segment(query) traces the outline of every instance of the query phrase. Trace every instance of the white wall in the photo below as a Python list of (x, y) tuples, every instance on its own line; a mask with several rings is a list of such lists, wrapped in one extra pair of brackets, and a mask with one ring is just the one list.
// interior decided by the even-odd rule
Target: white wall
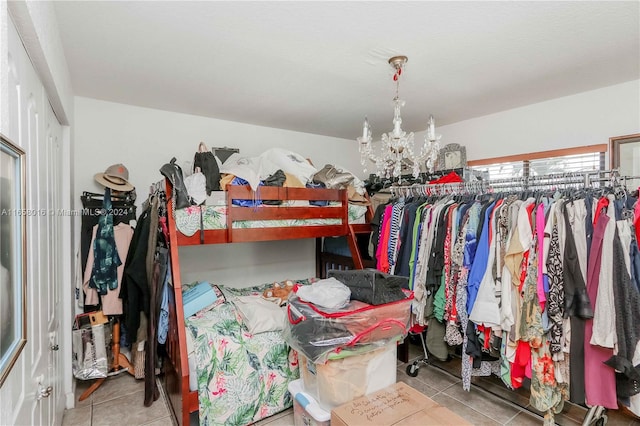
[[(320, 167), (326, 163), (338, 163), (362, 178), (356, 143), (352, 141), (263, 127), (76, 97), (75, 102), (75, 201), (79, 209), (79, 197), (82, 190), (103, 191), (93, 180), (93, 175), (111, 164), (122, 162), (129, 168), (131, 182), (137, 187), (139, 202), (147, 196), (147, 185), (162, 178), (157, 169), (174, 155), (179, 162), (190, 161), (199, 141), (204, 141), (209, 146), (227, 146), (240, 148), (243, 155), (256, 155), (271, 147), (280, 147), (292, 150), (312, 159), (315, 165)], [(437, 132), (443, 134), (442, 143), (458, 143), (465, 146), (469, 160), (596, 144), (607, 143), (609, 137), (640, 132), (640, 80), (629, 82), (510, 110), (440, 127)], [(210, 279), (229, 285), (255, 284), (279, 279), (307, 277), (314, 274), (314, 246), (311, 240), (239, 244), (183, 249), (183, 280)]]
[(466, 147), (467, 160), (473, 160), (564, 148), (607, 143), (610, 137), (636, 133), (640, 133), (640, 79), (629, 82), (535, 104), (468, 120), (440, 127), (437, 132), (442, 134), (442, 144), (457, 143)]
[[(159, 169), (175, 155), (179, 162), (192, 161), (199, 142), (204, 141), (209, 147), (224, 146), (239, 148), (242, 155), (257, 155), (272, 147), (279, 147), (291, 150), (311, 159), (318, 168), (327, 163), (338, 164), (358, 175), (362, 175), (356, 141), (347, 140), (276, 129), (102, 101), (76, 96), (75, 103), (74, 168), (76, 209), (81, 208), (80, 196), (83, 191), (103, 192), (103, 188), (93, 180), (94, 174), (104, 171), (109, 165), (122, 162), (129, 170), (131, 183), (137, 187), (138, 204), (147, 197), (149, 185), (162, 179)], [(227, 285), (252, 285), (279, 279), (309, 277), (315, 275), (314, 239), (288, 241), (238, 244), (183, 249), (182, 263), (183, 280), (208, 279)]]

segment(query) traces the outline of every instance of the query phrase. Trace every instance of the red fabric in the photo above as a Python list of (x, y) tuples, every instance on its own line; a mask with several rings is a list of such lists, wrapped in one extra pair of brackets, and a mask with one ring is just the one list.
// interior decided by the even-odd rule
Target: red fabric
[(428, 326), (424, 325), (415, 324), (411, 326), (409, 330), (410, 333), (418, 334), (424, 332)]
[(604, 209), (608, 207), (609, 203), (609, 199), (606, 197), (601, 197), (598, 202), (597, 204), (595, 213), (593, 219), (593, 221), (594, 227), (596, 223), (598, 218)]
[(520, 284), (518, 290), (521, 294), (522, 293), (524, 282), (526, 278), (528, 262), (529, 252), (529, 250), (526, 250), (523, 254), (523, 258), (521, 263), (520, 280)]
[(436, 184), (455, 183), (460, 183), (465, 181), (455, 172), (453, 171), (448, 174), (440, 178), (433, 180), (428, 183), (432, 184)]
[[(634, 208), (634, 224), (636, 236), (636, 243), (640, 244), (640, 202), (636, 201)], [(639, 190), (640, 193), (640, 187), (638, 190)]]
[(530, 205), (526, 207), (528, 213), (529, 223), (530, 227), (533, 229), (532, 217), (532, 213), (533, 211), (536, 207), (536, 203), (531, 203)]
[(512, 385), (514, 389), (520, 388), (522, 386), (525, 376), (531, 378), (531, 350), (528, 342), (526, 342), (519, 340), (514, 362), (512, 363), (511, 376)]
[(491, 332), (492, 331), (491, 327), (487, 327), (483, 325), (477, 325), (477, 327), (478, 331), (482, 332), (484, 336), (484, 340), (483, 345), (484, 349), (488, 350), (490, 346), (490, 342)]

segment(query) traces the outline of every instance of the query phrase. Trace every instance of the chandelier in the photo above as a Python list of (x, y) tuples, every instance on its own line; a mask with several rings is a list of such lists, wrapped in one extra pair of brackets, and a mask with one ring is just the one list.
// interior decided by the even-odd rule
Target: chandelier
[(419, 176), (421, 165), (424, 164), (427, 170), (431, 173), (438, 157), (441, 136), (435, 134), (435, 124), (433, 116), (429, 117), (427, 130), (424, 142), (420, 148), (419, 154), (414, 148), (414, 132), (407, 134), (401, 127), (401, 109), (406, 102), (398, 97), (400, 78), (405, 64), (409, 59), (405, 56), (393, 56), (388, 62), (394, 70), (393, 79), (396, 83), (396, 94), (393, 100), (394, 109), (393, 128), (391, 132), (383, 134), (381, 138), (381, 152), (376, 154), (372, 146), (371, 130), (367, 118), (365, 117), (362, 136), (357, 138), (363, 171), (367, 174), (367, 161), (374, 162), (377, 170), (377, 175), (386, 178), (400, 178), (403, 164), (411, 166), (414, 179)]

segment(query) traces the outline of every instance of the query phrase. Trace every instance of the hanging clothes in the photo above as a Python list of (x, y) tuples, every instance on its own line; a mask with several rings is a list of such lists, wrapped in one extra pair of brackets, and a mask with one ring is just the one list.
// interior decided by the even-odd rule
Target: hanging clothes
[(118, 282), (117, 268), (122, 264), (115, 242), (113, 224), (112, 208), (110, 194), (110, 189), (106, 187), (104, 197), (103, 212), (100, 216), (92, 244), (93, 254), (93, 262), (89, 282), (89, 286), (97, 290), (98, 294), (102, 295), (106, 295), (108, 290), (113, 290), (117, 288)]
[(138, 219), (126, 259), (124, 272), (120, 294), (121, 299), (123, 299), (124, 321), (127, 332), (127, 344), (132, 344), (136, 339), (137, 333), (140, 323), (140, 312), (145, 312), (148, 318), (150, 298), (149, 284), (147, 279), (146, 258), (150, 229), (151, 215), (150, 208), (146, 208), (142, 213)]
[[(380, 229), (378, 252), (385, 255), (395, 272), (408, 271), (411, 288), (414, 292), (412, 311), (415, 323), (437, 330), (436, 339), (451, 345), (462, 345), (462, 386), (469, 390), (472, 375), (497, 374), (509, 388), (520, 388), (527, 377), (531, 379), (531, 405), (545, 414), (545, 423), (551, 424), (565, 401), (616, 408), (620, 397), (625, 397), (631, 410), (640, 410), (640, 361), (640, 278), (640, 253), (633, 229), (633, 215), (628, 214), (637, 204), (636, 200), (605, 188), (594, 191), (528, 192), (470, 197), (435, 196), (419, 199), (392, 200), (385, 208), (386, 219)], [(391, 225), (395, 215), (399, 225)]]
[[(120, 289), (125, 266), (122, 262), (117, 268), (116, 273), (115, 288), (109, 287), (105, 294), (100, 294), (96, 288), (91, 287), (92, 274), (94, 263), (94, 250), (92, 246), (89, 251), (88, 261), (85, 270), (83, 281), (83, 290), (85, 294), (85, 304), (95, 306), (100, 305), (102, 310), (105, 315), (120, 315), (123, 313), (122, 300), (120, 297)], [(120, 258), (125, 260), (134, 231), (130, 225), (120, 223), (113, 228), (115, 248)], [(98, 224), (93, 229), (93, 236), (97, 235), (98, 231)]]
[(106, 187), (104, 195), (101, 213), (98, 218), (98, 222), (92, 229), (92, 235), (82, 281), (82, 286), (85, 297), (84, 304), (88, 309), (95, 310), (99, 307), (105, 315), (119, 315), (123, 313), (122, 302), (120, 295), (120, 290), (124, 269), (123, 261), (126, 257), (133, 234), (132, 227), (124, 223), (119, 223), (114, 226), (113, 210), (111, 202), (111, 190)]
[[(594, 318), (585, 320), (585, 337), (584, 342), (585, 364), (585, 397), (587, 405), (599, 405), (613, 409), (618, 408), (616, 394), (615, 371), (603, 363), (613, 356), (613, 349), (592, 344)], [(608, 230), (612, 235), (615, 228), (615, 219), (611, 219), (607, 214), (599, 214), (593, 234), (588, 267), (587, 291), (591, 304), (597, 307), (601, 294), (600, 288), (604, 285), (602, 273), (612, 275), (610, 268), (603, 267), (603, 254), (605, 235)]]

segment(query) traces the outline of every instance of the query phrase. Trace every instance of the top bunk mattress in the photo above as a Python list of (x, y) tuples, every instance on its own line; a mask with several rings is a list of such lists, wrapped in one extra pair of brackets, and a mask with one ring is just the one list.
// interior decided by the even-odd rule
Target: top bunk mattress
[[(175, 210), (175, 220), (177, 228), (182, 234), (189, 237), (194, 235), (202, 229), (207, 230), (218, 230), (227, 228), (227, 215), (228, 209), (227, 205), (213, 205), (193, 206)], [(242, 220), (233, 222), (233, 228), (260, 228), (283, 227), (316, 226), (339, 225), (342, 220), (333, 218), (315, 218), (311, 219), (290, 219), (268, 220)], [(367, 206), (349, 203), (348, 208), (349, 224), (364, 224)], [(282, 206), (264, 204), (259, 206), (245, 208), (252, 209), (278, 209)], [(330, 207), (341, 208), (341, 203), (329, 203)], [(305, 206), (311, 209), (316, 208), (306, 203)]]

